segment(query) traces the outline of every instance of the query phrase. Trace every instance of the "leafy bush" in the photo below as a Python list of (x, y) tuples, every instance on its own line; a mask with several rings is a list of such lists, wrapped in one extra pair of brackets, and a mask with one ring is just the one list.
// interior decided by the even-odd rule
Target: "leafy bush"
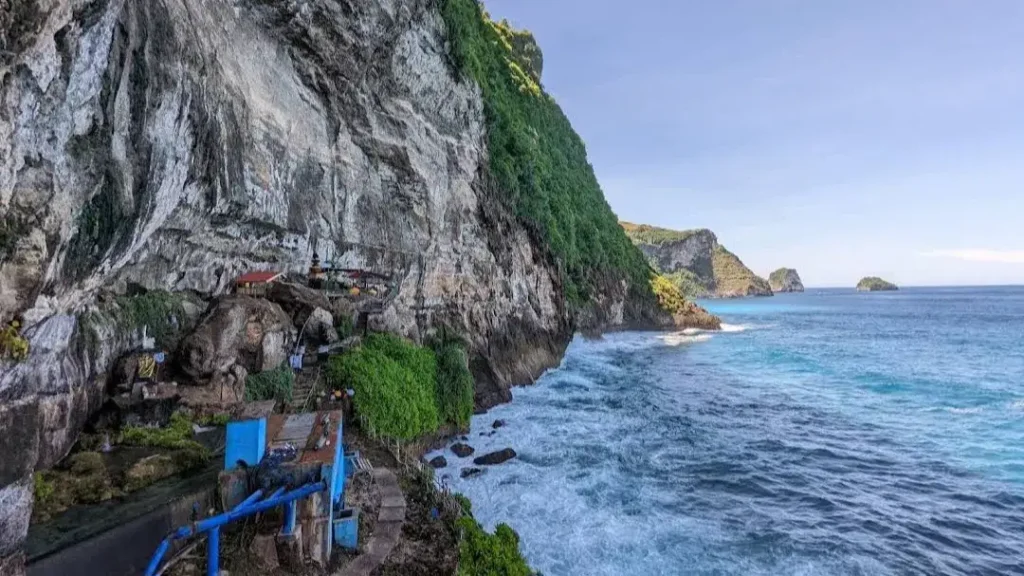
[(117, 298), (118, 309), (117, 314), (119, 324), (128, 329), (136, 329), (146, 326), (148, 336), (153, 337), (157, 345), (163, 348), (171, 348), (182, 333), (186, 318), (181, 297), (165, 291), (153, 290), (137, 296), (123, 296)]
[(489, 534), (470, 515), (457, 520), (461, 535), (458, 576), (532, 576), (532, 572), (519, 550), (519, 537), (507, 524), (501, 524), (497, 526), (494, 534)]
[(184, 450), (207, 450), (204, 446), (192, 439), (193, 435), (193, 422), (179, 411), (171, 415), (169, 426), (162, 428), (153, 428), (137, 426), (128, 426), (123, 429), (120, 435), (120, 443), (130, 445), (156, 447)]
[(351, 317), (346, 315), (339, 315), (335, 320), (335, 329), (340, 340), (344, 340), (350, 337), (353, 333), (354, 327), (353, 322)]
[(652, 275), (650, 282), (651, 288), (655, 295), (661, 308), (672, 314), (680, 314), (686, 309), (686, 301), (678, 287), (671, 281), (663, 275)]
[(245, 401), (256, 401), (275, 400), (288, 403), (292, 400), (295, 375), (292, 369), (288, 365), (283, 365), (278, 368), (248, 375), (246, 379)]
[(9, 359), (19, 362), (27, 357), (30, 349), (30, 345), (27, 339), (20, 335), (20, 322), (13, 321), (0, 331), (0, 359)]
[(334, 387), (350, 387), (355, 390), (354, 404), (361, 425), (371, 433), (389, 438), (408, 440), (436, 431), (439, 425), (436, 397), (436, 362), (432, 351), (396, 337), (388, 335), (372, 335), (357, 349), (331, 359), (328, 366), (328, 379)]
[(589, 306), (603, 288), (627, 280), (633, 299), (652, 301), (648, 283), (648, 266), (642, 254), (627, 238), (606, 201), (587, 158), (585, 146), (557, 104), (540, 87), (530, 74), (539, 74), (540, 53), (523, 34), (512, 31), (505, 23), (493, 23), (475, 0), (443, 0), (442, 14), (448, 28), (452, 59), (460, 71), (480, 85), (483, 95), (487, 129), (490, 174), (499, 189), (494, 193), (503, 198), (538, 243), (548, 247), (565, 280), (566, 297), (575, 311)]
[(42, 472), (35, 472), (33, 476), (34, 486), (33, 484), (34, 506), (40, 506), (45, 505), (54, 494), (54, 484), (46, 478)]
[(461, 345), (454, 343), (449, 343), (441, 346), (437, 352), (437, 402), (440, 421), (447, 423), (451, 423), (462, 429), (468, 428), (473, 411), (474, 403), (474, 380), (468, 368), (468, 362), (465, 350)]

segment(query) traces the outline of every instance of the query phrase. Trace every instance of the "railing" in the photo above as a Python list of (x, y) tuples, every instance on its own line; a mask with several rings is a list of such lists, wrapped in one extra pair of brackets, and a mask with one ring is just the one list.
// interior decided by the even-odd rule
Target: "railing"
[(190, 538), (209, 531), (207, 549), (207, 576), (219, 576), (219, 557), (220, 527), (240, 519), (284, 505), (285, 509), (285, 524), (282, 531), (285, 534), (293, 534), (296, 519), (295, 506), (296, 501), (327, 489), (327, 484), (321, 481), (308, 484), (286, 493), (284, 486), (278, 489), (265, 499), (259, 500), (264, 491), (257, 490), (232, 510), (182, 527), (166, 537), (157, 548), (148, 566), (144, 576), (156, 576), (161, 563), (173, 541)]

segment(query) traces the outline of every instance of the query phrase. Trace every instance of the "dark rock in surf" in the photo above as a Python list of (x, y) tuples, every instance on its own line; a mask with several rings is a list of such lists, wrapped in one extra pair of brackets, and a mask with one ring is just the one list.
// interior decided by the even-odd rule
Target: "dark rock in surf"
[(486, 454), (473, 460), (474, 464), (479, 465), (496, 465), (501, 464), (517, 456), (517, 454), (512, 448), (507, 448), (502, 450)]

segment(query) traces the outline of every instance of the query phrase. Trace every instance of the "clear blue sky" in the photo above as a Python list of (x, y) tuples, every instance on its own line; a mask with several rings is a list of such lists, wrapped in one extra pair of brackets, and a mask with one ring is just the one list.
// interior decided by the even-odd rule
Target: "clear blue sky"
[(486, 0), (490, 13), (534, 32), (546, 58), (543, 80), (581, 134), (610, 204), (622, 219), (674, 228), (709, 227), (754, 270), (764, 275), (778, 266), (797, 267), (808, 286), (851, 285), (862, 275), (879, 275), (905, 285), (1024, 283), (1024, 0)]

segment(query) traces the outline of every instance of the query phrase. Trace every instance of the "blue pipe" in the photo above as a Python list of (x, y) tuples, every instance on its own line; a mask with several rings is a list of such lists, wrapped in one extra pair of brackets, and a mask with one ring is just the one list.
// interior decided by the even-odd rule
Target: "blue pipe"
[(244, 508), (250, 504), (258, 500), (262, 496), (263, 492), (261, 489), (257, 489), (257, 490), (236, 506), (233, 510), (238, 510)]
[(207, 576), (219, 576), (219, 550), (220, 528), (218, 527), (209, 531), (207, 550)]
[[(180, 528), (167, 537), (160, 543), (148, 565), (144, 576), (155, 576), (163, 557), (169, 549), (171, 541), (190, 537), (205, 532), (214, 530), (234, 521), (246, 517), (304, 498), (310, 495), (327, 489), (327, 484), (323, 481), (312, 483), (283, 494), (283, 488), (278, 489), (275, 493), (263, 501), (255, 502), (255, 494), (250, 496), (237, 507), (232, 510)], [(219, 529), (215, 537), (211, 531), (209, 548), (218, 551), (211, 554), (219, 555)], [(243, 507), (249, 500), (253, 501)], [(216, 543), (217, 547), (212, 545)]]
[(296, 505), (295, 501), (290, 501), (285, 504), (285, 518), (282, 533), (285, 536), (289, 536), (295, 533), (296, 517)]
[(167, 537), (161, 542), (149, 563), (145, 572), (146, 576), (151, 576), (155, 575), (158, 568), (163, 557), (169, 548), (171, 541), (171, 537)]

